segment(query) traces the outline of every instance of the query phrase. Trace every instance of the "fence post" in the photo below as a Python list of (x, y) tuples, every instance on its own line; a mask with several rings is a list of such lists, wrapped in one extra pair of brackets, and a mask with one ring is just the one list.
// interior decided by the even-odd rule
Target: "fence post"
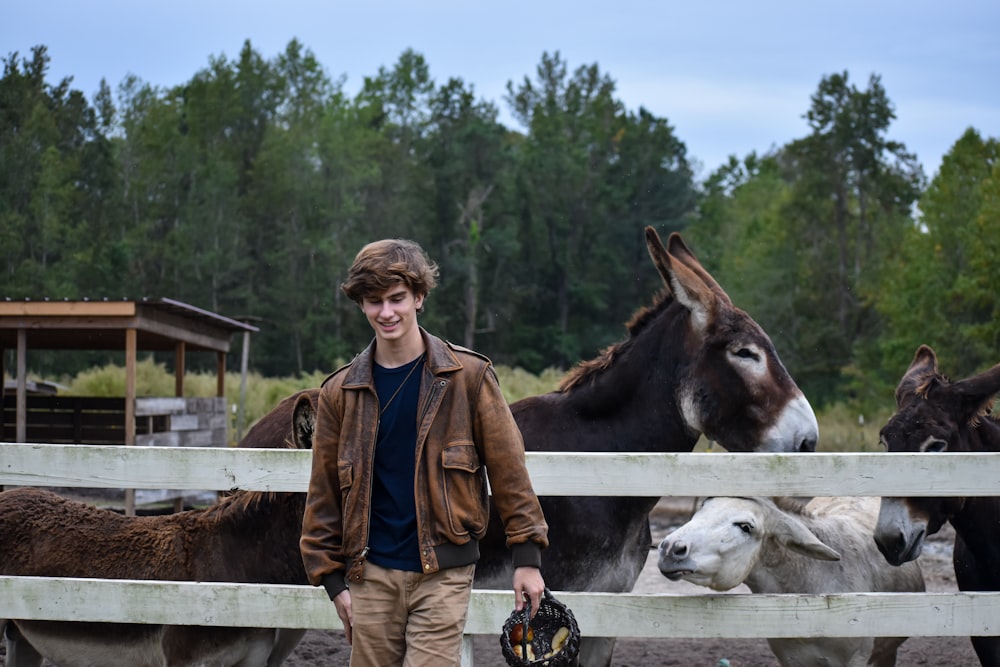
[(467, 634), (463, 634), (461, 652), (461, 658), (460, 663), (461, 667), (474, 667), (474, 635)]

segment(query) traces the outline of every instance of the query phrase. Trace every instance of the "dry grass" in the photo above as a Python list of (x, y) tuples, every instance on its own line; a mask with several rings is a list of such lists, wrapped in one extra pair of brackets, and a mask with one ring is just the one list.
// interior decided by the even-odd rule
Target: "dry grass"
[[(878, 439), (878, 431), (891, 415), (890, 411), (861, 415), (846, 404), (840, 403), (825, 409), (817, 415), (820, 428), (819, 452), (882, 452)], [(317, 371), (310, 374), (274, 378), (252, 373), (247, 376), (244, 425), (247, 429), (254, 421), (264, 415), (286, 396), (302, 389), (320, 386), (327, 373)], [(496, 370), (503, 393), (509, 402), (555, 390), (564, 376), (564, 371), (549, 369), (538, 375), (514, 367), (498, 366)], [(123, 367), (110, 365), (86, 370), (72, 378), (60, 380), (68, 387), (63, 393), (67, 395), (100, 396), (123, 396), (125, 392), (125, 375)], [(137, 394), (141, 396), (171, 396), (174, 392), (174, 378), (165, 365), (149, 358), (138, 361), (136, 371)], [(185, 374), (185, 393), (189, 396), (214, 396), (216, 389), (215, 373), (189, 373)], [(240, 400), (240, 377), (237, 372), (226, 373), (225, 391), (233, 420), (230, 432), (235, 440), (236, 413)], [(710, 451), (718, 449), (702, 438), (694, 451)]]

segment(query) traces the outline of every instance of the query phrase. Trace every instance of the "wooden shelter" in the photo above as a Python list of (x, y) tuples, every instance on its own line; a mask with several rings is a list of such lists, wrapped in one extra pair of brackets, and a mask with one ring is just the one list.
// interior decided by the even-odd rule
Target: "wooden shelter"
[[(16, 349), (14, 415), (14, 432), (10, 435), (8, 419), (4, 418), (3, 440), (13, 435), (14, 442), (76, 442), (86, 444), (216, 445), (226, 443), (227, 420), (224, 390), (226, 359), (232, 334), (244, 333), (244, 352), (248, 346), (249, 334), (259, 330), (254, 326), (174, 300), (164, 298), (135, 300), (64, 301), (0, 300), (0, 374), (2, 378), (4, 350)], [(27, 350), (122, 350), (125, 356), (126, 388), (118, 416), (112, 399), (78, 397), (32, 396), (32, 408), (46, 416), (32, 424), (28, 413)], [(136, 399), (135, 373), (138, 351), (174, 352), (175, 397)], [(184, 399), (185, 354), (189, 351), (208, 351), (216, 354), (217, 390), (215, 399)], [(143, 422), (143, 432), (137, 441), (137, 417)]]

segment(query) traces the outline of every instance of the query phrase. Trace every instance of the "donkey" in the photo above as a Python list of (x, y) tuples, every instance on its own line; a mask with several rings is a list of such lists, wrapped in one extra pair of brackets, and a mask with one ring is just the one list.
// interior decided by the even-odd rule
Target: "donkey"
[[(0, 575), (255, 583), (308, 584), (298, 548), (305, 494), (237, 491), (212, 506), (164, 516), (128, 517), (29, 486), (0, 492)], [(9, 619), (1, 622), (6, 639), (6, 667), (40, 667), (44, 658), (61, 667), (278, 667), (303, 637), (305, 630), (66, 622)], [(296, 447), (298, 443), (312, 443), (315, 392), (289, 396), (249, 430), (240, 447)]]
[[(768, 335), (748, 314), (736, 307), (712, 276), (705, 270), (677, 233), (670, 234), (665, 248), (653, 227), (645, 228), (647, 250), (665, 285), (651, 306), (639, 310), (627, 325), (628, 337), (569, 373), (557, 391), (516, 401), (511, 407), (528, 451), (690, 452), (701, 434), (733, 452), (813, 452), (818, 439), (818, 426), (811, 406), (784, 367)], [(545, 583), (553, 590), (604, 592), (631, 592), (653, 544), (648, 517), (658, 497), (557, 497), (540, 498), (549, 527), (550, 546), (541, 553)], [(502, 526), (495, 515), (482, 545), (475, 581), (478, 588), (508, 589), (512, 574)], [(581, 643), (580, 664), (586, 667), (609, 667), (615, 638), (585, 636)]]
[[(753, 593), (808, 593), (819, 594), (868, 591), (897, 592), (926, 590), (922, 574), (916, 562), (893, 568), (878, 555), (872, 536), (879, 508), (877, 498), (829, 497), (810, 499), (709, 497), (689, 521), (663, 539), (658, 548), (658, 567), (664, 576), (674, 582), (681, 579), (722, 592), (745, 583)], [(898, 648), (906, 638), (826, 637), (822, 638), (769, 638), (767, 642), (783, 667), (823, 665), (830, 667), (894, 667)]]
[[(939, 374), (936, 354), (929, 346), (921, 345), (895, 391), (897, 411), (880, 430), (880, 442), (890, 452), (1000, 452), (1000, 422), (989, 412), (995, 397), (1000, 390), (1000, 364), (976, 376), (955, 382)], [(879, 549), (889, 563), (897, 565), (919, 558), (927, 536), (935, 533), (948, 521), (956, 531), (953, 560), (958, 588), (963, 591), (1000, 591), (1000, 497), (950, 497), (914, 498), (883, 498), (874, 537)], [(988, 667), (1000, 667), (1000, 637), (971, 637), (972, 643), (981, 664)]]

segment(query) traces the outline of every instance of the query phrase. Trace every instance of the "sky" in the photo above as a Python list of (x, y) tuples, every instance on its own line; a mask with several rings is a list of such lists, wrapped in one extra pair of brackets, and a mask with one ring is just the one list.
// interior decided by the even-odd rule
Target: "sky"
[(354, 95), (365, 79), (393, 66), (408, 47), (422, 55), (438, 85), (457, 77), (500, 109), (502, 122), (517, 128), (505, 101), (507, 83), (533, 79), (543, 53), (558, 53), (571, 70), (594, 64), (616, 83), (616, 97), (633, 113), (643, 108), (670, 123), (703, 178), (734, 156), (763, 153), (810, 134), (804, 116), (822, 78), (847, 71), (851, 84), (864, 91), (872, 75), (877, 75), (897, 113), (886, 138), (904, 143), (932, 178), (944, 156), (967, 128), (974, 127), (984, 137), (1000, 138), (1000, 3), (995, 0), (842, 0), (838, 2), (775, 0), (732, 1), (616, 0), (597, 3), (591, 0), (421, 1), (255, 0), (6, 0), (0, 19), (0, 57), (28, 57), (35, 45), (45, 45), (51, 58), (48, 82), (54, 85), (66, 77), (91, 100), (103, 77), (114, 90), (129, 73), (152, 85), (165, 88), (188, 81), (215, 56), (235, 60), (246, 40), (266, 60), (278, 56), (294, 38), (311, 51), (333, 80), (343, 78), (343, 92)]

